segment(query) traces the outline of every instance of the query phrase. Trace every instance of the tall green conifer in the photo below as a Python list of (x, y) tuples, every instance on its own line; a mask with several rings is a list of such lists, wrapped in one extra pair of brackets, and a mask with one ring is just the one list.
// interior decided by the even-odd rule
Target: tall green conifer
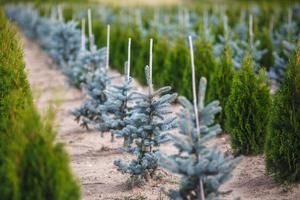
[(242, 67), (235, 75), (233, 80), (231, 92), (227, 102), (225, 111), (226, 117), (226, 129), (230, 135), (232, 147), (235, 153), (248, 154), (258, 154), (263, 152), (265, 137), (267, 130), (267, 126), (271, 101), (268, 87), (266, 84), (265, 70), (260, 70), (258, 75), (256, 75), (253, 69), (251, 57), (246, 57)]
[(296, 181), (300, 179), (300, 50), (298, 50), (296, 54), (291, 58), (284, 81), (279, 90), (275, 95), (269, 122), (269, 130), (267, 136), (265, 153), (266, 151), (266, 166), (267, 172), (275, 177), (278, 181)]
[[(215, 73), (212, 75), (211, 80), (210, 94), (216, 99), (220, 100), (220, 105), (223, 109), (224, 108), (230, 94), (234, 72), (234, 68), (232, 63), (232, 59), (230, 47), (226, 45), (223, 50), (220, 61), (217, 66)], [(223, 127), (224, 127), (226, 119), (225, 113), (223, 110), (217, 117), (218, 120), (222, 128)]]

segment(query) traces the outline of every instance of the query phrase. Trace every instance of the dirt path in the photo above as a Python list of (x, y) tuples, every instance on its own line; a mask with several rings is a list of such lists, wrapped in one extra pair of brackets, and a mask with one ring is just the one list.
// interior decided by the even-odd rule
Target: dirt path
[[(72, 169), (82, 185), (82, 199), (86, 200), (111, 199), (126, 199), (123, 197), (134, 197), (141, 200), (145, 197), (148, 199), (168, 199), (161, 194), (160, 189), (161, 186), (168, 188), (177, 186), (178, 178), (170, 174), (163, 171), (160, 172), (163, 180), (153, 181), (146, 186), (128, 191), (126, 181), (129, 177), (118, 172), (113, 164), (113, 160), (120, 159), (128, 160), (132, 157), (127, 154), (121, 153), (115, 149), (121, 146), (122, 140), (111, 144), (109, 133), (103, 139), (98, 132), (88, 132), (83, 129), (73, 120), (73, 116), (69, 113), (72, 109), (77, 108), (85, 97), (83, 93), (80, 91), (68, 86), (66, 78), (60, 71), (54, 68), (49, 68), (50, 61), (46, 54), (34, 43), (23, 37), (26, 67), (28, 72), (29, 80), (34, 92), (37, 106), (42, 114), (46, 110), (50, 102), (60, 102), (57, 111), (57, 118), (58, 140), (64, 143), (70, 156)], [(234, 190), (223, 198), (230, 199), (234, 197), (239, 197), (250, 200), (277, 200), (281, 199), (292, 200), (300, 200), (300, 186), (295, 186), (288, 190), (279, 186), (268, 177), (264, 175), (264, 162), (262, 157), (248, 157), (243, 160), (234, 172), (233, 178), (222, 187), (222, 191)], [(214, 139), (211, 143), (217, 144), (225, 151), (228, 147), (228, 138), (225, 136)], [(175, 149), (169, 144), (162, 147), (162, 151), (172, 153)], [(115, 71), (110, 73), (116, 74)]]

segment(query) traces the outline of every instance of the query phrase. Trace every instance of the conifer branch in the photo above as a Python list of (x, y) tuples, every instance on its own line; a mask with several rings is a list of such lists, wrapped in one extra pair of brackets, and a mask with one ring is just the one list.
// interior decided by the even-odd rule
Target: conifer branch
[(199, 82), (199, 92), (198, 96), (199, 95), (198, 99), (199, 103), (199, 111), (201, 112), (204, 107), (205, 95), (206, 94), (207, 82), (206, 78), (202, 77), (201, 78)]

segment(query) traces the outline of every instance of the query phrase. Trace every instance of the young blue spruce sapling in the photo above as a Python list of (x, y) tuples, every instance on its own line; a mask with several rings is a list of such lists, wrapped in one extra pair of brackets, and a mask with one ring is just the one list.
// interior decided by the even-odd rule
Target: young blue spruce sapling
[(150, 57), (149, 66), (147, 65), (145, 69), (146, 76), (148, 87), (148, 91), (146, 94), (137, 92), (132, 93), (132, 99), (136, 101), (135, 104), (130, 112), (130, 116), (125, 118), (126, 126), (121, 132), (124, 131), (130, 139), (130, 143), (128, 145), (127, 151), (135, 155), (137, 157), (129, 163), (125, 163), (120, 160), (116, 160), (114, 163), (122, 173), (127, 173), (131, 175), (132, 184), (136, 181), (147, 181), (154, 176), (158, 166), (158, 157), (157, 153), (161, 144), (167, 142), (168, 138), (166, 132), (176, 127), (176, 118), (168, 115), (172, 113), (170, 110), (171, 103), (177, 98), (177, 94), (168, 94), (172, 87), (164, 87), (154, 91), (152, 81), (152, 51), (153, 41), (151, 38), (150, 43)]
[(109, 88), (106, 92), (108, 99), (104, 104), (99, 106), (100, 111), (103, 115), (103, 122), (96, 127), (101, 131), (105, 130), (109, 130), (111, 133), (111, 141), (114, 142), (114, 136), (123, 137), (124, 141), (123, 146), (125, 147), (131, 142), (129, 137), (130, 135), (130, 129), (126, 128), (126, 123), (125, 118), (129, 116), (131, 110), (128, 103), (132, 101), (132, 80), (130, 76), (130, 66), (131, 38), (129, 38), (128, 43), (128, 58), (125, 64), (124, 69), (124, 73), (125, 75), (124, 80), (121, 85), (114, 85)]
[[(75, 120), (79, 122), (81, 126), (88, 129), (90, 124), (94, 127), (97, 126), (103, 122), (102, 114), (99, 108), (99, 106), (104, 104), (107, 100), (107, 95), (105, 91), (111, 83), (111, 78), (108, 74), (109, 64), (108, 60), (109, 56), (109, 41), (107, 41), (106, 54), (106, 66), (100, 65), (95, 70), (91, 70), (86, 73), (86, 77), (84, 78), (86, 81), (85, 87), (87, 94), (89, 98), (83, 102), (80, 108), (74, 110), (72, 113), (75, 117)], [(107, 30), (107, 34), (110, 35), (110, 28), (108, 24)], [(108, 38), (109, 40), (109, 35)], [(103, 132), (102, 135), (103, 137)]]
[(231, 172), (234, 168), (239, 159), (240, 158), (235, 159), (230, 156), (225, 156), (216, 146), (211, 149), (207, 148), (205, 143), (221, 132), (221, 128), (219, 124), (215, 124), (214, 119), (216, 114), (220, 112), (221, 108), (218, 101), (214, 101), (204, 106), (206, 88), (207, 82), (205, 78), (201, 78), (199, 87), (198, 100), (196, 95), (195, 76), (194, 59), (193, 54), (192, 39), (190, 36), (189, 41), (191, 57), (192, 69), (193, 103), (189, 102), (187, 98), (183, 97), (179, 97), (179, 101), (183, 108), (179, 114), (179, 125), (180, 135), (176, 136), (172, 135), (174, 145), (178, 150), (178, 154), (169, 156), (160, 153), (160, 157), (159, 161), (160, 165), (174, 173), (181, 175), (181, 181), (179, 190), (171, 190), (167, 193), (171, 199), (184, 200), (188, 199), (193, 200), (218, 199), (219, 193), (218, 189), (229, 177)]
[(87, 75), (88, 73), (92, 73), (99, 67), (100, 67), (105, 64), (107, 56), (106, 53), (106, 48), (97, 49), (93, 42), (93, 35), (91, 25), (91, 18), (89, 13), (89, 24), (88, 22), (90, 34), (89, 32), (90, 37), (89, 44), (89, 50), (86, 49), (85, 23), (85, 19), (82, 19), (81, 40), (81, 49), (79, 53), (78, 58), (72, 63), (71, 64), (69, 69), (66, 73), (69, 77), (70, 83), (76, 87), (80, 89), (83, 85), (87, 84)]

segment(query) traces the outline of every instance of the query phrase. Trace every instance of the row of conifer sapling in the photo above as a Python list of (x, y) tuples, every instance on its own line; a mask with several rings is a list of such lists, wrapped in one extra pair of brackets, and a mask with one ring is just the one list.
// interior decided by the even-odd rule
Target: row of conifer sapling
[[(202, 77), (199, 84), (198, 98), (196, 92), (195, 73), (192, 38), (189, 37), (190, 54), (192, 67), (192, 77), (193, 103), (184, 97), (179, 97), (178, 102), (183, 106), (177, 117), (172, 116), (171, 105), (177, 98), (177, 93), (170, 94), (171, 87), (167, 86), (155, 90), (152, 81), (152, 58), (153, 40), (150, 38), (150, 49), (149, 64), (144, 68), (147, 82), (147, 93), (133, 91), (132, 80), (130, 76), (131, 46), (131, 39), (128, 40), (128, 58), (124, 68), (124, 77), (121, 85), (111, 85), (112, 77), (108, 76), (109, 62), (109, 50), (110, 26), (107, 26), (107, 44), (104, 59), (96, 59), (86, 64), (80, 76), (80, 80), (87, 92), (89, 98), (82, 103), (81, 107), (73, 111), (76, 118), (85, 127), (93, 126), (100, 131), (102, 136), (104, 132), (111, 132), (111, 141), (114, 142), (114, 137), (123, 138), (123, 149), (137, 157), (128, 164), (120, 160), (113, 161), (120, 172), (130, 174), (132, 183), (147, 181), (154, 176), (159, 166), (182, 176), (179, 190), (164, 191), (173, 199), (213, 199), (219, 197), (219, 188), (230, 176), (231, 172), (240, 159), (225, 155), (215, 147), (211, 149), (206, 147), (205, 143), (222, 131), (220, 125), (215, 123), (214, 118), (221, 110), (218, 100), (205, 105), (206, 79)], [(89, 41), (90, 49), (86, 50), (85, 27), (85, 20), (82, 21), (82, 44), (81, 55), (92, 55), (96, 53), (103, 55), (104, 49), (97, 50), (91, 28), (91, 15), (89, 10), (88, 15), (89, 23)], [(160, 145), (172, 141), (179, 153), (171, 156), (167, 156), (159, 151)], [(179, 134), (171, 134), (167, 132), (175, 128), (179, 129)]]

